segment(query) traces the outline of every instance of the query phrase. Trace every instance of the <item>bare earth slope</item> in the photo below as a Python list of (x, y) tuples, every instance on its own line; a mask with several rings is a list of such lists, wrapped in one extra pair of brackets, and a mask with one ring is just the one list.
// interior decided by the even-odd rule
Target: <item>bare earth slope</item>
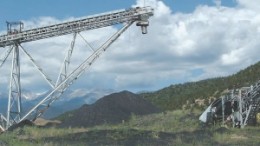
[(132, 114), (139, 115), (144, 115), (161, 112), (161, 111), (149, 102), (141, 97), (135, 94), (128, 91), (123, 91), (119, 93), (116, 93), (106, 96), (99, 100), (95, 103), (91, 105), (84, 105), (80, 108), (71, 112), (68, 112), (58, 117), (57, 119), (62, 121), (62, 122), (59, 127), (87, 127), (104, 124), (113, 124), (120, 123), (130, 118)]

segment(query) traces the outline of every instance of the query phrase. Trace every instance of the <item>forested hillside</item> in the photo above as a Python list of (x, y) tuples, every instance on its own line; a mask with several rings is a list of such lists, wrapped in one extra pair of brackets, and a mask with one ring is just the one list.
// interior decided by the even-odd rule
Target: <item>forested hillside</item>
[(244, 86), (249, 86), (255, 82), (260, 79), (260, 62), (259, 62), (255, 64), (246, 68), (246, 69), (242, 70), (235, 74), (226, 77), (222, 77), (204, 80), (196, 82), (190, 82), (182, 84), (172, 85), (170, 86), (155, 92), (143, 93), (140, 95), (149, 100), (163, 110), (171, 110), (180, 109), (185, 104), (186, 104), (188, 100), (190, 103), (194, 103), (195, 99), (207, 99), (210, 97), (219, 97), (224, 90), (227, 89), (238, 88)]

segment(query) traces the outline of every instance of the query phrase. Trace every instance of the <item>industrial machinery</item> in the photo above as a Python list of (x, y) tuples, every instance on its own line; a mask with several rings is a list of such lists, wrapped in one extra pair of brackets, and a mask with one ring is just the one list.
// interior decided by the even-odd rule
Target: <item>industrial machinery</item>
[(257, 116), (260, 111), (260, 81), (249, 87), (243, 87), (239, 89), (234, 89), (230, 90), (227, 94), (223, 95), (219, 98), (214, 101), (202, 114), (199, 118), (203, 123), (221, 123), (224, 125), (230, 123), (234, 127), (239, 127), (243, 128), (247, 125), (255, 125), (257, 121)]
[[(111, 44), (117, 40), (120, 35), (124, 32), (135, 22), (137, 26), (141, 26), (142, 34), (147, 34), (147, 27), (149, 23), (148, 19), (153, 15), (153, 9), (150, 7), (137, 7), (128, 9), (115, 11), (92, 16), (77, 20), (48, 26), (25, 30), (23, 22), (7, 22), (7, 34), (0, 36), (0, 49), (6, 49), (5, 53), (1, 54), (4, 56), (0, 60), (0, 68), (4, 64), (9, 56), (12, 56), (11, 77), (10, 76), (9, 92), (7, 112), (6, 114), (0, 114), (0, 129), (3, 131), (7, 130), (10, 126), (17, 124), (26, 119), (32, 121), (43, 114), (50, 106), (54, 101), (61, 97), (64, 92), (73, 82), (75, 80), (81, 76), (83, 72), (87, 70), (95, 61)], [(34, 59), (26, 50), (22, 45), (23, 43), (35, 41), (47, 38), (62, 36), (62, 35), (73, 34), (73, 40), (62, 64), (61, 70), (57, 79), (55, 82), (49, 77)], [(21, 89), (22, 89), (20, 81), (20, 52), (23, 52), (38, 70), (50, 86), (50, 92), (33, 107), (28, 111), (24, 111), (21, 102)], [(68, 70), (73, 52), (76, 36), (82, 36), (80, 32), (116, 25), (117, 24), (124, 24), (122, 28), (121, 28), (99, 47), (100, 48), (94, 49), (92, 47), (93, 53), (82, 62), (75, 70), (69, 71)]]

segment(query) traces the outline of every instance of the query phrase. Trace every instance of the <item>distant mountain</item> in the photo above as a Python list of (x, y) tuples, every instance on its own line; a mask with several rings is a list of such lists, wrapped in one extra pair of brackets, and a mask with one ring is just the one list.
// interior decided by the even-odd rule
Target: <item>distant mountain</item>
[(110, 124), (119, 123), (130, 118), (132, 114), (139, 115), (143, 115), (160, 112), (161, 111), (149, 102), (141, 97), (135, 94), (128, 91), (121, 91), (123, 92), (116, 93), (106, 96), (102, 98), (93, 104), (91, 105), (84, 104), (81, 108), (71, 111), (61, 115), (55, 119), (62, 121), (61, 125), (59, 126), (64, 127), (87, 127), (104, 124)]
[(47, 94), (47, 91), (41, 93), (37, 93), (32, 91), (26, 90), (22, 90), (22, 100), (27, 101), (34, 100), (43, 96)]
[[(61, 98), (54, 102), (46, 112), (44, 113), (42, 117), (46, 119), (50, 119), (56, 117), (61, 114), (72, 110), (80, 107), (85, 104), (92, 104), (98, 100), (106, 95), (110, 94), (114, 92), (113, 90), (91, 90), (81, 89), (77, 89), (75, 90), (67, 90), (61, 97)], [(22, 103), (23, 111), (25, 112), (32, 108), (34, 106), (48, 94), (48, 92), (42, 93), (35, 93), (31, 91), (22, 91)], [(6, 114), (8, 99), (8, 95), (6, 94), (1, 93), (0, 96), (1, 96), (0, 101), (0, 113), (3, 113), (3, 115), (7, 115)]]
[(173, 110), (182, 108), (183, 105), (187, 103), (187, 101), (190, 103), (195, 103), (193, 102), (197, 99), (206, 99), (206, 100), (210, 97), (219, 97), (224, 90), (226, 89), (230, 89), (237, 88), (245, 86), (249, 86), (254, 83), (260, 79), (260, 62), (259, 62), (255, 64), (246, 68), (246, 69), (242, 70), (235, 74), (226, 77), (222, 77), (204, 80), (196, 82), (190, 82), (182, 84), (172, 85), (170, 86), (154, 92), (141, 93), (140, 96), (141, 96), (150, 101), (155, 105), (156, 105), (163, 110)]

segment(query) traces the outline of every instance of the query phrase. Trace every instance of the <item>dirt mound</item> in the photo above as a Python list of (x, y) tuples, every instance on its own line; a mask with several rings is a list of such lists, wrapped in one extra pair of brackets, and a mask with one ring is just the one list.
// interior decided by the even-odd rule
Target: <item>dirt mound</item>
[(56, 126), (61, 123), (60, 121), (56, 120), (48, 120), (41, 118), (37, 118), (34, 122), (34, 123), (36, 126), (45, 127), (52, 127)]
[(61, 115), (58, 119), (62, 121), (62, 122), (59, 127), (87, 127), (104, 124), (110, 124), (121, 123), (124, 119), (124, 121), (129, 119), (130, 118), (132, 114), (139, 115), (143, 115), (160, 112), (161, 111), (149, 102), (137, 95), (127, 91), (123, 91), (123, 92), (111, 94), (111, 95), (106, 96), (99, 100), (95, 103), (91, 105), (84, 105), (80, 108), (72, 112), (64, 113), (66, 114)]
[(8, 131), (12, 131), (18, 128), (22, 128), (26, 126), (34, 126), (34, 123), (29, 120), (25, 119), (27, 120), (24, 120), (19, 123), (15, 124), (8, 128)]

